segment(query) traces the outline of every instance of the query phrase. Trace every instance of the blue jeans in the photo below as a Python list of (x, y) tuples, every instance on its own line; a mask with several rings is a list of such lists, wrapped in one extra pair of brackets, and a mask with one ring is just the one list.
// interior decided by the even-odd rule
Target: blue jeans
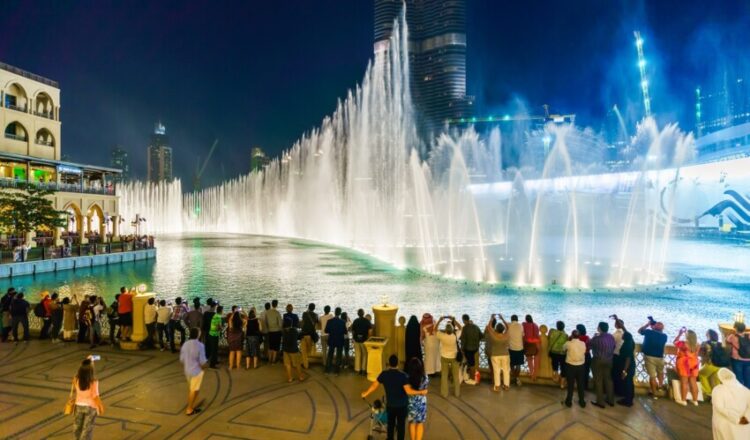
[(739, 382), (743, 384), (746, 388), (750, 388), (750, 361), (746, 361), (733, 359), (731, 361), (733, 371)]

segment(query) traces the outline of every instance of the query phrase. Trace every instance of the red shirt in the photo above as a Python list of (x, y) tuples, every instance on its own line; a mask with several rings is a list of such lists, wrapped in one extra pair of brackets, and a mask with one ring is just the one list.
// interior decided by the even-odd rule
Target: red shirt
[(133, 309), (133, 303), (132, 301), (133, 295), (129, 293), (120, 294), (118, 301), (118, 313), (120, 314), (131, 313)]
[(533, 323), (524, 322), (522, 325), (524, 332), (524, 340), (527, 342), (540, 342), (539, 328), (537, 324)]
[(52, 300), (49, 296), (45, 296), (43, 300), (42, 299), (42, 304), (44, 308), (45, 313), (45, 317), (50, 317), (52, 312), (51, 307)]
[(579, 335), (579, 340), (585, 343), (587, 347), (587, 353), (588, 355), (588, 350), (590, 350), (589, 343), (590, 339), (589, 336), (585, 335)]

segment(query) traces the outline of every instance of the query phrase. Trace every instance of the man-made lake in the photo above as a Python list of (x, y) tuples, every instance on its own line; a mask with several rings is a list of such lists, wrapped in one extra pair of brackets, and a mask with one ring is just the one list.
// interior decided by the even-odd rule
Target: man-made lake
[(262, 307), (263, 303), (275, 298), (283, 305), (291, 302), (299, 312), (310, 302), (316, 303), (320, 311), (324, 305), (339, 306), (352, 317), (360, 307), (370, 311), (372, 306), (387, 297), (387, 301), (400, 307), (399, 315), (431, 313), (436, 316), (469, 314), (482, 328), (491, 313), (518, 314), (521, 318), (529, 312), (539, 324), (553, 325), (559, 319), (565, 321), (568, 329), (582, 322), (593, 332), (597, 323), (615, 313), (625, 320), (627, 327), (633, 331), (646, 321), (648, 315), (665, 322), (667, 332), (673, 336), (681, 325), (694, 329), (702, 336), (708, 328), (716, 328), (718, 322), (729, 322), (736, 311), (750, 309), (750, 248), (745, 245), (699, 241), (673, 240), (670, 250), (668, 270), (685, 275), (693, 281), (689, 285), (674, 289), (663, 286), (635, 292), (521, 291), (500, 286), (481, 285), (434, 278), (398, 269), (353, 251), (298, 240), (246, 235), (189, 235), (159, 237), (156, 260), (0, 280), (2, 292), (11, 286), (22, 288), (33, 303), (42, 290), (57, 291), (63, 296), (73, 293), (103, 295), (110, 301), (121, 287), (145, 283), (149, 290), (166, 299), (199, 297), (216, 299), (226, 306), (234, 305)]

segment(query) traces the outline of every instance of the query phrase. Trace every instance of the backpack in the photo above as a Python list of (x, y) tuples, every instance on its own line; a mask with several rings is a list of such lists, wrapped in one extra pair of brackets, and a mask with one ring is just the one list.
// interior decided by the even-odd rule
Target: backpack
[(45, 310), (44, 306), (42, 302), (38, 302), (35, 306), (33, 310), (34, 315), (41, 318), (45, 317)]
[(711, 362), (714, 366), (721, 367), (728, 367), (731, 363), (730, 356), (722, 345), (717, 343), (710, 343), (711, 351)]
[(746, 359), (750, 358), (750, 335), (744, 334), (738, 337), (739, 344), (738, 351), (739, 356)]

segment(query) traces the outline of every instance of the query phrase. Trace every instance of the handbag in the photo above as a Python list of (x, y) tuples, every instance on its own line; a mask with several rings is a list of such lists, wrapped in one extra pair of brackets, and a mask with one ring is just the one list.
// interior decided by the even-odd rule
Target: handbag
[(75, 379), (74, 379), (71, 384), (71, 388), (70, 392), (69, 397), (64, 407), (64, 415), (69, 415), (73, 414), (75, 406), (75, 399), (74, 395), (75, 391)]
[[(313, 332), (309, 335), (314, 343), (317, 344), (318, 341), (320, 336), (317, 332), (318, 331), (313, 330)], [(309, 315), (308, 315), (307, 312), (303, 313), (303, 319), (305, 319), (310, 322), (314, 330), (315, 327), (311, 320)]]
[(456, 345), (457, 349), (456, 360), (458, 363), (462, 363), (463, 361), (463, 353), (459, 347), (458, 338), (454, 332), (454, 336), (456, 339)]

